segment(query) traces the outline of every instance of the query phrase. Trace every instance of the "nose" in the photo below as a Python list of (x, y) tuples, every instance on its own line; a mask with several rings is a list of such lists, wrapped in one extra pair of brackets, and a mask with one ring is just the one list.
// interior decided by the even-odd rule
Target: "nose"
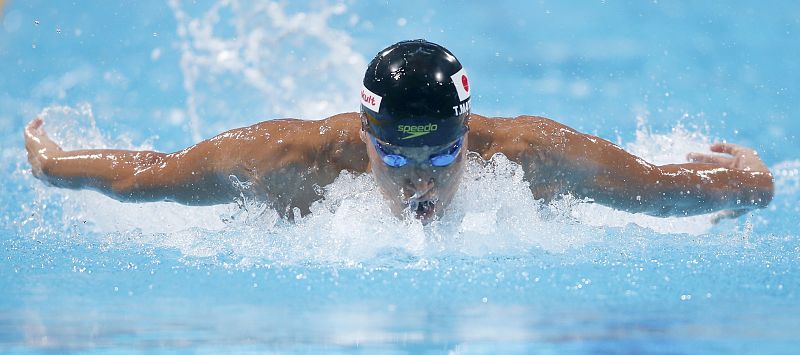
[(434, 184), (434, 180), (431, 176), (431, 178), (426, 178), (421, 177), (414, 179), (412, 182), (413, 186), (419, 191), (426, 191), (432, 188)]
[[(426, 194), (432, 190), (435, 184), (435, 181), (433, 177), (416, 176), (406, 181), (407, 186), (412, 187), (412, 191), (408, 191), (414, 196), (420, 197)], [(410, 198), (412, 196), (406, 196)]]

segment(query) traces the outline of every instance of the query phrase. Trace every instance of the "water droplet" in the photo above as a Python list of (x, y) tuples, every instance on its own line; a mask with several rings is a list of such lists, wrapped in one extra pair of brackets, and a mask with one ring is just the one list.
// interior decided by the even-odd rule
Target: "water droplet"
[(483, 303), (487, 303), (488, 302), (488, 298), (487, 297), (483, 297), (482, 300)]

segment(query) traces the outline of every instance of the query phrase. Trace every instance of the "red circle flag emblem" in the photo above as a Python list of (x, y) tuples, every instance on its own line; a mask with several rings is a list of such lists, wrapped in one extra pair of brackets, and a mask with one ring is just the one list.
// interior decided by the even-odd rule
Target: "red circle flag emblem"
[(466, 71), (462, 67), (462, 69), (455, 73), (450, 76), (454, 88), (458, 96), (459, 102), (470, 99), (469, 82)]

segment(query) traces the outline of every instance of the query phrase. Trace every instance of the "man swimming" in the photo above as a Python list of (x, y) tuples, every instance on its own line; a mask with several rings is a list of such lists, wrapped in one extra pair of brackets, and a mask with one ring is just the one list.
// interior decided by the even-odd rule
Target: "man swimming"
[[(64, 151), (43, 132), (41, 119), (35, 118), (25, 129), (26, 148), (34, 176), (55, 186), (74, 189), (93, 189), (123, 202), (170, 201), (192, 205), (231, 203), (242, 193), (267, 203), (284, 215), (295, 207), (308, 214), (312, 203), (321, 198), (317, 188), (332, 183), (342, 170), (372, 174), (393, 213), (401, 217), (405, 211), (426, 223), (442, 214), (454, 196), (463, 173), (467, 150), (487, 159), (499, 152), (521, 166), (535, 198), (549, 200), (567, 194), (626, 211), (661, 216), (686, 216), (724, 210), (717, 218), (734, 218), (753, 209), (766, 207), (773, 197), (773, 175), (752, 149), (726, 143), (713, 144), (710, 151), (723, 154), (689, 154), (690, 163), (654, 166), (601, 138), (584, 134), (546, 118), (523, 115), (513, 119), (488, 118), (471, 113), (471, 88), (466, 71), (452, 53), (439, 45), (422, 40), (400, 42), (381, 51), (369, 64), (362, 84), (360, 113), (343, 113), (318, 121), (286, 119), (268, 121), (229, 131), (178, 152), (167, 154), (153, 151), (91, 150)], [(250, 187), (244, 190), (232, 181), (246, 181)]]

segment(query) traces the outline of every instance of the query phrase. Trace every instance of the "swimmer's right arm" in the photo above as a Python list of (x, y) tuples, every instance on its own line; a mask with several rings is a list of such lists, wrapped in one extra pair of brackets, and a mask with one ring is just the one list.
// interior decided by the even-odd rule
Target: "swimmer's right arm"
[(320, 197), (314, 186), (324, 186), (334, 181), (342, 170), (365, 172), (367, 168), (365, 147), (358, 137), (360, 126), (356, 113), (339, 114), (321, 121), (291, 120), (272, 120), (228, 131), (186, 149), (171, 154), (149, 151), (133, 151), (104, 149), (65, 151), (49, 138), (42, 128), (42, 119), (34, 119), (25, 129), (26, 148), (34, 176), (55, 186), (74, 189), (93, 189), (121, 201), (130, 202), (171, 201), (189, 205), (206, 205), (230, 203), (242, 196), (269, 201), (280, 213), (291, 207), (298, 207), (306, 214), (311, 203)]
[(93, 189), (123, 202), (169, 201), (192, 205), (207, 205), (231, 202), (238, 194), (233, 185), (225, 180), (228, 175), (220, 174), (230, 169), (219, 156), (224, 149), (210, 140), (178, 152), (170, 154), (150, 151), (134, 151), (101, 149), (66, 151), (48, 137), (42, 127), (43, 121), (37, 117), (29, 123), (24, 132), (27, 152), (34, 176), (54, 186), (73, 189)]

